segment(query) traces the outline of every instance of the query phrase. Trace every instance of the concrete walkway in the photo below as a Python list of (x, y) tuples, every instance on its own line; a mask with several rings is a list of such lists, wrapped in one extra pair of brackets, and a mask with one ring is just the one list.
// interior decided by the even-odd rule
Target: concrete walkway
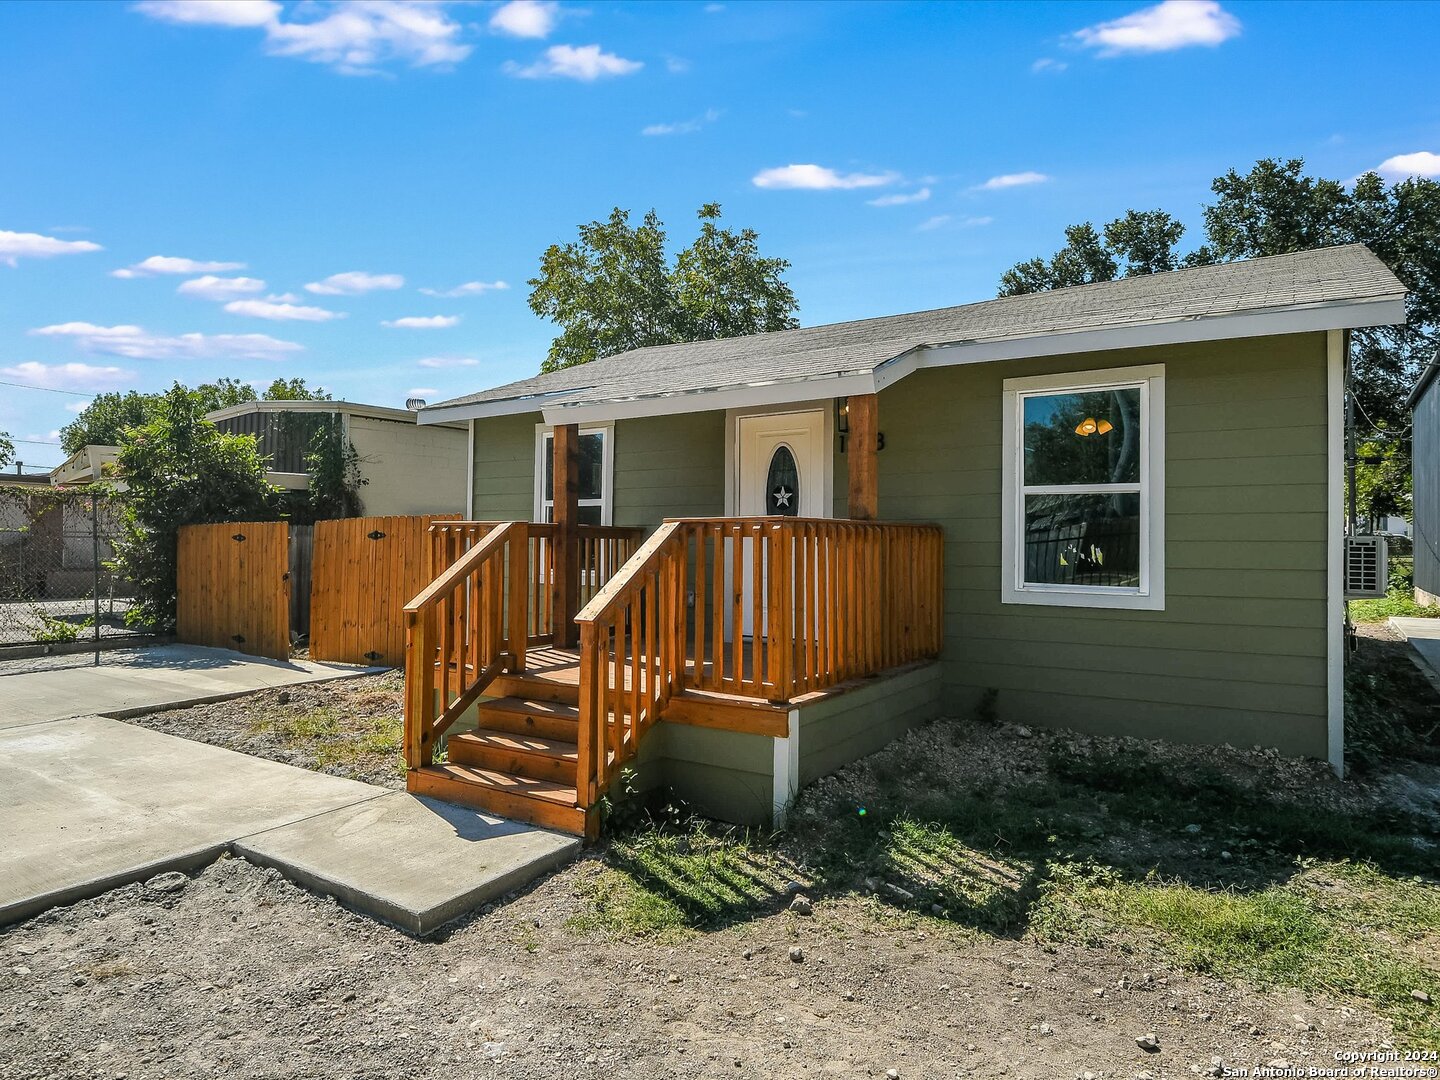
[(125, 716), (235, 697), (261, 689), (375, 673), (383, 669), (295, 660), (287, 662), (247, 656), (226, 650), (186, 645), (168, 645), (104, 652), (98, 667), (77, 663), (61, 668), (0, 676), (0, 730), (70, 717), (92, 715)]
[(1418, 659), (1417, 665), (1431, 682), (1440, 684), (1440, 618), (1391, 617), (1387, 620), (1389, 627), (1404, 637)]
[(324, 664), (281, 664), (214, 650), (178, 646), (152, 650), (111, 667), (44, 671), (0, 677), (0, 926), (168, 870), (192, 870), (230, 850), (412, 933), (425, 934), (576, 855), (578, 839), (443, 803), (242, 754), (96, 715), (74, 716), (76, 710), (137, 712), (235, 696), (263, 688), (353, 675), (368, 670)]

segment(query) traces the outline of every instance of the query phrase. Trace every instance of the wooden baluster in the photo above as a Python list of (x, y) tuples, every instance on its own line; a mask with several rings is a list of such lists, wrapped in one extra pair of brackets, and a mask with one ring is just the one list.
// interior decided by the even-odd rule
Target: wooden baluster
[(510, 657), (510, 671), (518, 673), (525, 670), (528, 634), (528, 607), (527, 600), (529, 577), (529, 543), (528, 528), (524, 522), (512, 527), (512, 537), (507, 547), (510, 571), (508, 592), (509, 614), (507, 633)]
[[(645, 694), (646, 712), (645, 719), (647, 728), (653, 719), (654, 705), (659, 699), (658, 684), (660, 645), (658, 632), (660, 611), (663, 596), (662, 569), (658, 567), (651, 575), (648, 583), (649, 601), (646, 605), (646, 677)], [(632, 738), (632, 752), (635, 744)], [(637, 730), (635, 738), (640, 734)]]
[[(704, 687), (704, 662), (707, 624), (706, 611), (706, 576), (708, 563), (706, 551), (707, 529), (703, 526), (688, 530), (685, 543), (688, 557), (690, 537), (693, 536), (695, 548), (694, 571), (694, 592), (695, 596), (693, 646), (694, 659), (693, 680), (695, 685)], [(684, 665), (684, 653), (689, 644), (682, 641), (682, 669)]]
[(711, 591), (712, 623), (711, 650), (712, 661), (708, 688), (718, 690), (723, 684), (725, 653), (723, 633), (724, 617), (728, 599), (725, 594), (724, 575), (725, 568), (723, 528), (716, 524), (712, 529), (707, 529), (713, 536)]
[(587, 808), (595, 804), (597, 794), (594, 729), (597, 723), (603, 723), (604, 696), (602, 682), (598, 675), (599, 659), (599, 637), (595, 624), (588, 623), (580, 625), (579, 720), (577, 731), (577, 769), (576, 788), (578, 805)]
[(751, 691), (754, 696), (763, 696), (763, 684), (765, 677), (764, 643), (766, 634), (765, 573), (763, 541), (764, 526), (758, 522), (749, 525), (749, 531), (753, 533), (752, 545), (751, 576), (752, 617), (751, 662), (752, 670)]

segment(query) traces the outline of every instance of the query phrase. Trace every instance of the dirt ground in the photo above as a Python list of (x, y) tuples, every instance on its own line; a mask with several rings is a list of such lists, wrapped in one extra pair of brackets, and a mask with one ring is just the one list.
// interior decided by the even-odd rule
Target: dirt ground
[[(1097, 950), (937, 932), (889, 917), (864, 899), (819, 903), (808, 919), (787, 911), (668, 944), (578, 935), (565, 922), (582, 909), (587, 879), (605, 871), (591, 856), (432, 942), (416, 942), (239, 860), (224, 859), (170, 892), (137, 884), (38, 918), (0, 935), (0, 1076), (38, 1080), (227, 1077), (761, 1077), (846, 1076), (1067, 1078), (1207, 1075), (1217, 1055), (1226, 1063), (1332, 1064), (1334, 1051), (1374, 1050), (1384, 1045), (1389, 1029), (1370, 1015), (1292, 993), (1267, 994)], [(1140, 1050), (1136, 1039), (1154, 1033), (1159, 1052)]]
[(269, 690), (234, 699), (135, 717), (129, 721), (158, 731), (285, 763), (394, 789), (404, 788), (402, 703), (403, 673), (395, 671), (384, 674)]
[[(1186, 776), (1210, 769), (1282, 803), (1369, 819), (1394, 806), (1435, 822), (1440, 780), (1434, 770), (1341, 784), (1324, 767), (1249, 748), (1181, 747), (955, 719), (928, 726), (808, 790), (778, 842), (733, 842), (712, 862), (682, 834), (634, 832), (427, 941), (417, 941), (238, 859), (120, 889), (0, 932), (0, 1080), (144, 1080), (181, 1077), (316, 1078), (865, 1077), (1158, 1078), (1220, 1075), (1225, 1066), (1335, 1067), (1335, 1053), (1385, 1051), (1395, 1029), (1343, 986), (1309, 993), (1183, 970), (1146, 935), (1117, 929), (1103, 940), (1048, 938), (1025, 927), (1023, 909), (1035, 904), (1000, 873), (996, 884), (947, 892), (949, 880), (983, 869), (974, 849), (928, 848), (920, 859), (822, 867), (818, 845), (832, 842), (836, 808), (866, 804), (878, 828), (886, 799), (908, 805), (941, 774), (956, 795), (983, 790), (996, 813), (1028, 792), (1058, 790), (1069, 761)], [(145, 718), (146, 725), (280, 760), (398, 787), (391, 743), (399, 680), (385, 676), (277, 692)], [(1087, 827), (1066, 858), (1157, 868), (1215, 891), (1257, 889), (1290, 858), (1197, 817)], [(641, 876), (675, 901), (731, 894), (741, 898), (712, 919), (635, 935), (606, 922), (606, 896), (627, 898), (626, 918), (645, 918), (652, 894), (623, 884), (623, 873), (647, 852), (658, 853)], [(814, 898), (810, 916), (787, 907), (800, 887)], [(895, 845), (886, 825), (868, 859)], [(910, 890), (904, 903), (882, 894), (898, 881)], [(889, 875), (877, 893), (865, 882), (880, 867)], [(1158, 1052), (1136, 1044), (1153, 1033)]]

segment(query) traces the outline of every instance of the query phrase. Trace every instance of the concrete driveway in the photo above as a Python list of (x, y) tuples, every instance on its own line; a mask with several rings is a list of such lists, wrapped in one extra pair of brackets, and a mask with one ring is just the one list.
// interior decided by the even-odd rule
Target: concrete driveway
[(414, 933), (424, 934), (575, 855), (579, 840), (497, 817), (168, 735), (111, 718), (234, 696), (277, 686), (351, 676), (371, 670), (338, 665), (268, 661), (212, 649), (174, 646), (142, 650), (95, 668), (66, 668), (0, 677), (0, 926), (165, 871), (198, 867), (229, 849)]
[(355, 676), (383, 669), (297, 660), (287, 662), (248, 656), (226, 650), (187, 645), (170, 645), (103, 652), (99, 666), (84, 665), (78, 656), (70, 666), (0, 676), (0, 730), (70, 717), (94, 715), (124, 716), (233, 697), (263, 689)]

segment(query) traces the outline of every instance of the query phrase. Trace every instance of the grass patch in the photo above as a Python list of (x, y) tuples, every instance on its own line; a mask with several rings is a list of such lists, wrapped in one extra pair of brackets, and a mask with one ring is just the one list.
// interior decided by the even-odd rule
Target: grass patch
[(278, 740), (288, 749), (309, 755), (316, 769), (345, 768), (365, 762), (388, 761), (402, 774), (405, 770), (402, 751), (403, 737), (403, 716), (393, 713), (366, 714), (329, 705), (305, 711), (276, 708), (256, 718), (249, 727), (252, 735), (268, 735)]
[(1411, 591), (1391, 587), (1384, 598), (1348, 601), (1348, 608), (1351, 620), (1356, 623), (1369, 623), (1382, 622), (1392, 617), (1418, 617), (1433, 618), (1440, 617), (1440, 605), (1420, 605), (1415, 602)]
[(1433, 941), (1426, 939), (1440, 919), (1440, 898), (1434, 885), (1394, 878), (1369, 865), (1340, 862), (1312, 864), (1288, 881), (1250, 892), (1198, 888), (1189, 884), (1156, 880), (1130, 881), (1099, 868), (1055, 876), (1062, 885), (1048, 898), (1091, 926), (1089, 937), (1111, 942), (1130, 937), (1137, 928), (1153, 933), (1160, 948), (1186, 968), (1226, 979), (1243, 978), (1261, 987), (1295, 987), (1340, 998), (1360, 998), (1391, 1019), (1404, 1038), (1422, 1046), (1440, 1046), (1440, 1014), (1412, 996), (1417, 989), (1440, 1001), (1440, 972), (1424, 962), (1426, 954), (1433, 958)]

